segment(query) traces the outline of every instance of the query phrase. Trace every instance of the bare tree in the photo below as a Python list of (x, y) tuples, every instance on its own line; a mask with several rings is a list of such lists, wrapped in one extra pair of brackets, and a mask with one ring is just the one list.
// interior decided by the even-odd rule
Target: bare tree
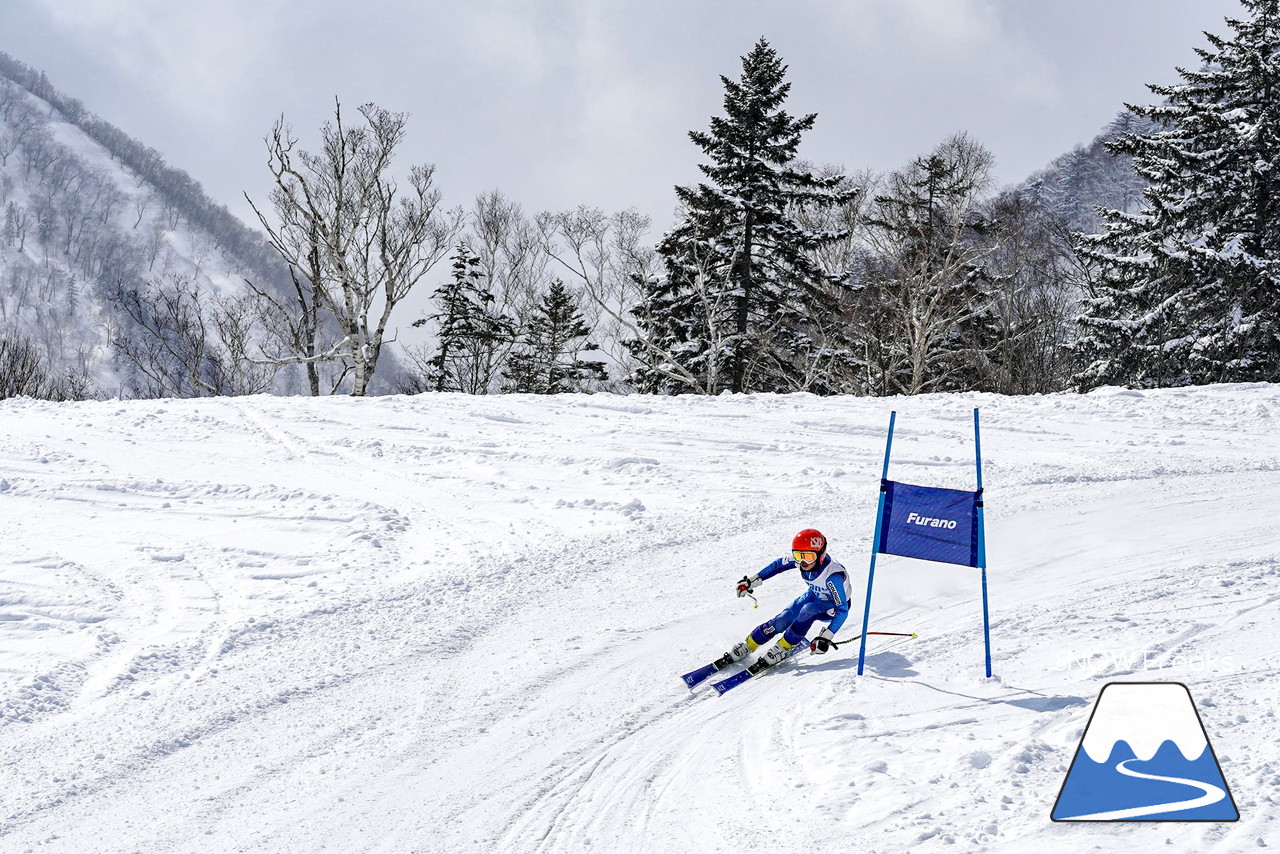
[(182, 216), (182, 209), (177, 200), (167, 194), (164, 198), (163, 207), (160, 220), (155, 224), (159, 227), (162, 224), (170, 230), (176, 230), (181, 222)]
[(7, 166), (8, 158), (15, 153), (19, 145), (19, 141), (14, 133), (4, 130), (0, 130), (0, 167)]
[(80, 348), (78, 365), (66, 368), (60, 376), (50, 365), (50, 354), (31, 338), (12, 330), (0, 329), (0, 399), (22, 396), (55, 401), (82, 400), (97, 396), (98, 392), (89, 375), (87, 365), (92, 356), (88, 348)]
[(436, 384), (432, 379), (436, 376), (433, 361), (435, 354), (431, 346), (426, 343), (404, 347), (403, 351), (409, 363), (395, 378), (395, 388), (398, 394), (413, 395), (435, 390)]
[(339, 342), (339, 348), (328, 353), (318, 353), (318, 341), (321, 319), (320, 311), (323, 300), (322, 277), (318, 271), (318, 253), (313, 252), (307, 263), (316, 265), (306, 273), (290, 264), (293, 295), (283, 297), (248, 280), (246, 284), (257, 299), (257, 315), (267, 338), (262, 350), (268, 361), (277, 364), (301, 363), (306, 371), (310, 396), (320, 395), (320, 362), (337, 357), (344, 341)]
[(989, 206), (996, 236), (994, 250), (984, 264), (992, 286), (1000, 329), (996, 363), (997, 377), (996, 391), (1007, 394), (1043, 393), (1067, 389), (1078, 367), (1071, 349), (1086, 269), (1082, 266), (1086, 260), (1075, 253), (1070, 224), (1044, 201), (1028, 194), (1009, 192), (997, 197)]
[(466, 245), (477, 257), (481, 268), (494, 293), (499, 310), (514, 317), (525, 317), (553, 277), (548, 268), (552, 261), (545, 252), (541, 233), (535, 221), (526, 215), (520, 206), (496, 190), (478, 196), (470, 214)]
[(4, 78), (0, 78), (0, 120), (8, 122), (13, 110), (19, 103), (23, 103), (25, 99), (20, 88), (13, 82)]
[(25, 238), (32, 219), (31, 215), (25, 207), (14, 202), (9, 202), (5, 210), (5, 216), (2, 236), (5, 243), (10, 246), (15, 247), (20, 253), (25, 249)]
[(672, 377), (694, 389), (702, 388), (699, 379), (680, 366), (680, 361), (671, 354), (662, 352), (643, 331), (631, 311), (639, 302), (643, 283), (657, 275), (659, 266), (654, 250), (643, 240), (651, 224), (649, 218), (632, 209), (608, 214), (599, 209), (582, 206), (572, 211), (540, 213), (536, 219), (545, 252), (580, 283), (587, 302), (582, 306), (589, 326), (601, 331), (599, 339), (607, 355), (624, 377), (630, 375), (635, 363), (625, 342), (631, 341), (669, 363)]
[(143, 243), (143, 255), (147, 263), (147, 270), (152, 273), (164, 249), (168, 246), (168, 242), (165, 229), (161, 223), (157, 221), (150, 224), (145, 233), (145, 239)]
[[(623, 377), (632, 377), (638, 366), (637, 353), (643, 353), (646, 370), (660, 375), (667, 385), (701, 394), (714, 394), (729, 387), (730, 377), (720, 376), (715, 365), (698, 374), (687, 368), (688, 355), (665, 349), (646, 329), (638, 312), (643, 311), (645, 288), (661, 285), (659, 257), (643, 239), (650, 225), (648, 218), (631, 209), (610, 215), (584, 206), (571, 211), (540, 214), (537, 220), (547, 254), (578, 281), (587, 300), (583, 306), (589, 325), (598, 330), (602, 346)], [(698, 309), (700, 345), (718, 351), (737, 333), (728, 324), (717, 321), (730, 315), (728, 308), (734, 292), (726, 286), (726, 271), (733, 268), (734, 259), (714, 256), (712, 249), (691, 245), (693, 256), (686, 258), (687, 289)], [(803, 390), (826, 380), (830, 370), (825, 349), (819, 346), (811, 352), (796, 390)], [(747, 372), (770, 368), (768, 348), (749, 341), (742, 346), (748, 355), (744, 366)], [(759, 328), (758, 335), (765, 339), (778, 331), (776, 324)], [(623, 383), (615, 381), (614, 388), (621, 389)]]
[(992, 157), (986, 149), (963, 133), (943, 141), (934, 152), (887, 176), (879, 191), (870, 202), (863, 235), (869, 250), (858, 271), (855, 291), (866, 391), (877, 394), (911, 394), (976, 387), (991, 379), (990, 351), (995, 341), (988, 328), (994, 318), (990, 295), (982, 288), (981, 262), (996, 249), (977, 207), (991, 180)]
[[(404, 138), (407, 116), (368, 103), (359, 109), (366, 125), (348, 128), (343, 123), (340, 103), (335, 102), (335, 120), (321, 129), (322, 145), (319, 155), (297, 149), (297, 139), (281, 117), (267, 138), (268, 164), (275, 181), (271, 199), (277, 221), (273, 225), (257, 207), (253, 206), (273, 245), (294, 272), (297, 303), (290, 308), (301, 320), (302, 339), (289, 333), (276, 339), (300, 343), (295, 352), (274, 357), (279, 364), (342, 360), (352, 363), (353, 395), (365, 395), (375, 372), (392, 311), (443, 256), (462, 227), (463, 212), (439, 212), (440, 192), (433, 186), (434, 166), (422, 165), (411, 167), (405, 194), (388, 174), (395, 148)], [(322, 310), (332, 316), (341, 337), (329, 347), (316, 342), (324, 327), (317, 314)]]
[(865, 250), (865, 242), (861, 230), (866, 218), (867, 201), (879, 192), (879, 177), (869, 169), (847, 174), (843, 167), (832, 165), (815, 166), (804, 161), (797, 161), (795, 168), (813, 173), (823, 180), (834, 176), (844, 176), (837, 189), (849, 198), (839, 205), (817, 205), (803, 202), (789, 204), (787, 214), (807, 231), (845, 235), (836, 240), (821, 243), (811, 253), (814, 260), (824, 272), (833, 277), (843, 277), (856, 266), (859, 254)]
[(26, 161), (25, 178), (30, 178), (32, 170), (42, 177), (51, 165), (67, 154), (68, 150), (57, 142), (46, 124), (40, 124), (32, 127), (23, 144)]
[(47, 363), (35, 344), (26, 338), (11, 332), (0, 331), (0, 400), (21, 396), (40, 398), (57, 397), (53, 392), (54, 384), (49, 374)]
[(4, 103), (3, 110), (4, 117), (9, 126), (8, 130), (0, 131), (0, 167), (7, 165), (7, 160), (30, 138), (44, 128), (46, 123), (36, 110), (17, 94), (15, 100), (5, 103), (0, 95), (0, 103)]
[(253, 308), (250, 297), (210, 296), (192, 279), (176, 275), (164, 283), (149, 283), (137, 288), (121, 288), (110, 297), (113, 305), (133, 322), (134, 326), (116, 326), (111, 332), (111, 344), (141, 378), (133, 391), (140, 396), (196, 397), (252, 394), (268, 390), (279, 367), (255, 361), (251, 355)]
[(155, 200), (155, 195), (149, 190), (136, 193), (132, 198), (133, 210), (136, 214), (136, 218), (133, 227), (135, 230), (139, 227), (146, 212), (150, 206)]

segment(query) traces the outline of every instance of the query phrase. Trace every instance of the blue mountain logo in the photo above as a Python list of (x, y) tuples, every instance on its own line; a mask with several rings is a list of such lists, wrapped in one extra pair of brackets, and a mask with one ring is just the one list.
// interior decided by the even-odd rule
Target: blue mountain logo
[(1109, 683), (1102, 690), (1051, 815), (1053, 821), (1235, 821), (1240, 817), (1188, 689), (1180, 683)]

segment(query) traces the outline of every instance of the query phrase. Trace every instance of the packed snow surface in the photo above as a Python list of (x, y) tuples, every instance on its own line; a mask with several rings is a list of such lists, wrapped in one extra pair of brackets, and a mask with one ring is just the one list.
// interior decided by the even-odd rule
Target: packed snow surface
[[(1275, 718), (1280, 650), (1280, 385), (1237, 385), (1142, 393), (1109, 389), (1082, 396), (941, 395), (889, 400), (764, 395), (715, 398), (468, 396), (51, 403), (0, 402), (0, 844), (4, 852), (1019, 852), (1240, 852), (1279, 844), (1280, 735)], [(865, 676), (856, 675), (856, 643), (824, 656), (803, 655), (725, 695), (685, 689), (678, 674), (711, 660), (803, 591), (794, 572), (764, 582), (758, 609), (734, 595), (735, 582), (785, 552), (796, 530), (817, 526), (854, 575), (855, 614), (840, 637), (858, 633), (889, 411), (898, 410), (891, 479), (966, 490), (974, 487), (972, 408), (981, 407), (995, 679), (983, 677), (980, 576), (974, 569), (881, 556), (871, 629), (920, 635), (871, 640)], [(1052, 824), (1048, 817), (1099, 691), (1109, 681), (1180, 681), (1189, 686), (1242, 817), (1232, 824)]]

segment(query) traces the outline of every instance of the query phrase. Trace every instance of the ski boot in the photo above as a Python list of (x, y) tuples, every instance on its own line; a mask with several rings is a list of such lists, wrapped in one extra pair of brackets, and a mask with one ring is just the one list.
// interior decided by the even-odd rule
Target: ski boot
[(747, 642), (741, 642), (733, 646), (730, 651), (720, 658), (715, 661), (714, 665), (717, 670), (723, 669), (745, 658), (750, 652)]
[(779, 638), (776, 644), (770, 647), (753, 663), (746, 669), (753, 675), (760, 673), (764, 670), (777, 664), (787, 657), (793, 647), (783, 638)]

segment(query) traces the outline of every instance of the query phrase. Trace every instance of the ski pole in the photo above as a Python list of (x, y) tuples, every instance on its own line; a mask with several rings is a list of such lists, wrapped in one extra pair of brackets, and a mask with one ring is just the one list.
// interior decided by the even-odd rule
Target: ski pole
[[(917, 633), (887, 632), (871, 631), (864, 633), (869, 636), (884, 636), (907, 637), (915, 638), (919, 635)], [(840, 645), (846, 644), (861, 639), (863, 635), (859, 634), (840, 641), (830, 640), (831, 647), (838, 649)]]

